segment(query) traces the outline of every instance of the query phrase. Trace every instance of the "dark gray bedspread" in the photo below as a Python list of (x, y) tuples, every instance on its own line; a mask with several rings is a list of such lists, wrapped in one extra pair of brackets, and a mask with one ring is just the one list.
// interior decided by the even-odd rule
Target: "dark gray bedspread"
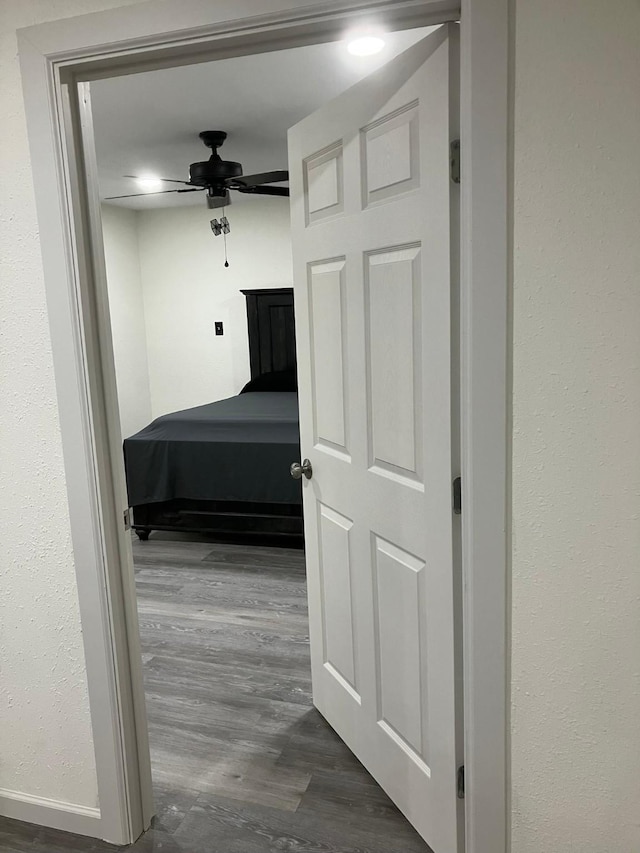
[(290, 477), (289, 465), (300, 458), (297, 393), (288, 392), (245, 393), (209, 404), (159, 417), (144, 429), (123, 442), (129, 502), (130, 506), (176, 499), (259, 502), (263, 503), (301, 503), (301, 484)]

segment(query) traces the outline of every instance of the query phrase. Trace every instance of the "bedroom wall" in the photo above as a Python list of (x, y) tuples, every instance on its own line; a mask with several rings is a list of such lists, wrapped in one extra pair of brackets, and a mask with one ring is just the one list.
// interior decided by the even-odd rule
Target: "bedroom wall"
[[(292, 270), (288, 202), (281, 198), (256, 197), (236, 201), (226, 210), (232, 231), (227, 237), (229, 268), (224, 267), (224, 249), (222, 236), (214, 237), (209, 222), (221, 211), (210, 211), (204, 205), (145, 211), (138, 214), (141, 277), (144, 301), (152, 414), (154, 418), (163, 414), (235, 395), (250, 378), (245, 297), (240, 293), (241, 289), (292, 286)], [(214, 321), (224, 322), (224, 336), (214, 336)]]
[(44, 21), (130, 4), (125, 0), (1, 0), (0, 11), (0, 228), (0, 542), (0, 815), (7, 799), (70, 808), (97, 806), (97, 786), (74, 564), (71, 547), (68, 509), (39, 242), (17, 52), (16, 29)]
[(636, 0), (563, 0), (518, 0), (516, 5), (513, 452), (512, 852), (517, 853), (636, 853), (640, 848), (640, 676), (640, 233), (640, 6)]
[(140, 261), (138, 237), (138, 214), (132, 210), (105, 204), (102, 208), (103, 234), (118, 397), (123, 438), (132, 435), (151, 421), (151, 404), (143, 295), (140, 271)]

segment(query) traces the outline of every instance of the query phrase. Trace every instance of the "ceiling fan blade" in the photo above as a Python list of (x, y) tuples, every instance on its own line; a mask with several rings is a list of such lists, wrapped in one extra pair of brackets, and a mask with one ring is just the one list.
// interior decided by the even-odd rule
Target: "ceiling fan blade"
[[(193, 185), (189, 182), (181, 180), (173, 179), (158, 178), (154, 180), (157, 180), (167, 182), (177, 183), (184, 184), (188, 186), (192, 186)], [(128, 175), (124, 175), (123, 178), (129, 178), (139, 180), (145, 180), (147, 179), (141, 176)]]
[(146, 192), (130, 194), (121, 195), (113, 197), (107, 197), (103, 200), (111, 200), (124, 198), (148, 196), (157, 194), (176, 193), (181, 193), (201, 191), (205, 188), (191, 188), (189, 189), (176, 189), (152, 192)]
[(228, 191), (227, 191), (225, 196), (207, 196), (207, 207), (210, 209), (216, 209), (228, 206), (232, 203), (230, 195)]
[(248, 187), (271, 183), (277, 183), (289, 180), (289, 174), (287, 170), (279, 170), (269, 172), (253, 174), (254, 175), (244, 175), (227, 183), (233, 188), (239, 188), (243, 186)]
[(254, 186), (248, 187), (233, 187), (234, 190), (242, 193), (249, 194), (266, 195), (288, 197), (290, 196), (290, 192), (288, 188), (284, 187)]

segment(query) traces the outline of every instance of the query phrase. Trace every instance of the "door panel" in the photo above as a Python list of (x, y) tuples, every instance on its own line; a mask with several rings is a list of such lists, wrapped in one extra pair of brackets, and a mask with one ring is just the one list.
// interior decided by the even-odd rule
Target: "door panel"
[(427, 707), (423, 700), (422, 675), (426, 662), (423, 648), (426, 629), (426, 611), (423, 586), (424, 562), (393, 544), (373, 534), (373, 563), (375, 610), (376, 676), (378, 687), (377, 719), (382, 730), (405, 750), (410, 757), (428, 771), (428, 753), (427, 748), (428, 730)]
[(457, 129), (458, 29), (448, 24), (297, 125), (288, 134), (302, 452), (312, 460), (314, 476), (303, 483), (314, 703), (437, 853), (460, 853), (463, 845), (461, 808), (456, 797), (456, 771), (463, 747), (454, 736), (462, 707), (455, 683), (462, 662), (455, 659), (454, 540), (450, 491), (458, 452), (452, 443), (452, 390), (457, 393), (457, 377), (452, 374), (452, 235), (457, 189), (449, 180), (449, 144)]
[(362, 148), (363, 194), (363, 207), (418, 187), (420, 166), (419, 149), (419, 124), (418, 101), (416, 100), (375, 121), (361, 131)]
[(350, 691), (359, 703), (360, 699), (357, 689), (352, 592), (352, 569), (350, 557), (350, 531), (354, 524), (351, 520), (325, 505), (319, 503), (320, 557), (320, 568), (322, 581), (323, 635), (323, 659), (325, 667)]
[(368, 253), (365, 257), (365, 315), (367, 319), (366, 358), (370, 471), (395, 473), (419, 480), (421, 466), (419, 437), (422, 431), (421, 404), (421, 342), (420, 313), (421, 284), (420, 277), (420, 245), (414, 245)]
[(306, 220), (307, 225), (343, 212), (342, 144), (340, 140), (305, 159), (304, 166), (305, 196), (304, 195)]
[(347, 391), (346, 364), (346, 321), (344, 305), (345, 291), (345, 260), (343, 258), (332, 261), (309, 264), (309, 302), (314, 398), (314, 433), (315, 443), (321, 443), (347, 454), (346, 437), (348, 433), (345, 400)]

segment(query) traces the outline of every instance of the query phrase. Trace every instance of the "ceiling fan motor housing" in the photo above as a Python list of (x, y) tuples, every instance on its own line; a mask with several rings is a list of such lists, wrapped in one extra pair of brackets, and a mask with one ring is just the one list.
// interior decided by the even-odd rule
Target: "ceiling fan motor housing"
[(221, 190), (225, 189), (224, 182), (229, 179), (240, 177), (242, 174), (242, 164), (231, 161), (224, 161), (215, 153), (209, 160), (201, 162), (192, 163), (189, 168), (190, 182), (198, 186), (208, 186), (220, 184)]
[(190, 164), (189, 168), (190, 182), (198, 186), (209, 187), (212, 195), (224, 195), (226, 191), (225, 181), (242, 176), (242, 165), (238, 162), (222, 160), (216, 150), (223, 144), (227, 134), (222, 131), (204, 131), (198, 135), (206, 146), (212, 149), (212, 154), (209, 160)]

